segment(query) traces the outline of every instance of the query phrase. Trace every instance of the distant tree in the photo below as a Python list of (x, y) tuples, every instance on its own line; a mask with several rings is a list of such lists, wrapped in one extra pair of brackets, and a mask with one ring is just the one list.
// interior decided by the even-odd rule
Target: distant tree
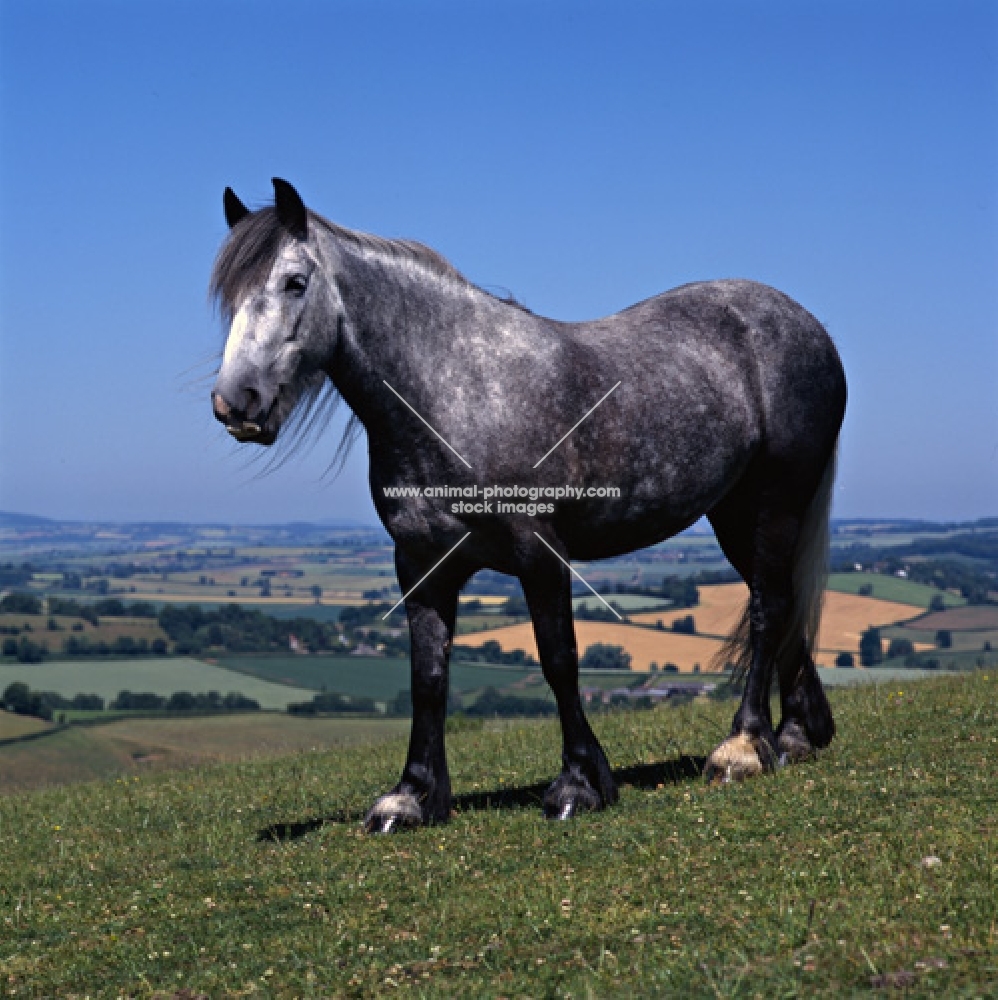
[(679, 668), (675, 663), (668, 662), (662, 668), (663, 672), (670, 673), (678, 673), (680, 672)]
[(660, 590), (662, 596), (670, 600), (674, 606), (683, 608), (696, 606), (699, 602), (699, 592), (696, 584), (692, 578), (671, 575), (663, 578)]
[(18, 643), (16, 656), (18, 661), (24, 663), (40, 663), (48, 650), (43, 646), (22, 637)]
[(937, 612), (945, 610), (945, 602), (943, 596), (940, 594), (935, 594), (931, 599), (929, 605), (929, 610), (933, 612)]
[(18, 644), (16, 639), (12, 638), (7, 638), (3, 640), (2, 651), (3, 655), (8, 656), (16, 656), (17, 654)]
[(909, 656), (914, 654), (914, 648), (911, 640), (903, 638), (895, 638), (890, 640), (887, 653), (887, 658), (891, 659), (896, 657)]
[(410, 689), (400, 689), (395, 697), (388, 702), (387, 710), (389, 715), (404, 717), (411, 717), (412, 713), (412, 698)]
[(45, 702), (40, 693), (31, 691), (24, 682), (12, 682), (5, 690), (0, 698), (0, 703), (6, 710), (17, 714), (51, 720), (52, 716), (52, 710)]
[(238, 692), (231, 692), (226, 694), (223, 700), (223, 706), (226, 710), (233, 711), (256, 711), (260, 710), (260, 706), (259, 702)]
[(133, 693), (124, 689), (111, 704), (110, 708), (120, 710), (154, 711), (164, 709), (167, 699), (159, 695), (147, 692), (143, 693)]
[(176, 712), (185, 712), (193, 710), (196, 706), (196, 700), (194, 695), (187, 691), (179, 691), (173, 693), (166, 703), (166, 710)]
[(849, 652), (841, 652), (836, 658), (835, 663), (836, 667), (845, 668), (851, 668), (855, 666), (853, 654)]
[(950, 630), (942, 629), (936, 632), (935, 637), (935, 643), (940, 648), (952, 648), (952, 635)]
[(629, 670), (631, 665), (631, 655), (618, 645), (599, 643), (593, 643), (586, 649), (579, 665), (582, 669), (597, 670)]
[(96, 711), (103, 711), (105, 707), (105, 700), (101, 696), (94, 694), (78, 694), (71, 700), (70, 707), (77, 710)]
[(557, 710), (555, 703), (540, 698), (524, 697), (500, 691), (493, 687), (488, 687), (466, 711), (467, 715), (474, 717), (514, 717), (518, 716), (537, 717), (554, 715)]
[(0, 612), (36, 615), (42, 614), (42, 604), (40, 599), (32, 594), (20, 592), (14, 592), (0, 599)]
[(54, 615), (78, 617), (83, 606), (74, 599), (68, 599), (55, 596), (50, 596), (47, 600), (47, 607), (50, 615)]
[(693, 615), (687, 615), (673, 621), (671, 628), (674, 633), (694, 635), (696, 631), (695, 621)]
[(165, 640), (161, 638), (155, 638), (151, 644), (151, 652), (157, 655), (164, 655), (167, 651), (167, 644)]
[(883, 650), (882, 641), (879, 629), (871, 627), (862, 633), (859, 646), (860, 662), (865, 667), (871, 667), (880, 664), (883, 660)]
[(521, 597), (515, 596), (507, 598), (500, 607), (500, 613), (507, 616), (518, 617), (526, 616), (528, 611), (525, 599)]
[(310, 589), (311, 595), (317, 602), (321, 601), (323, 591), (321, 585), (313, 585)]

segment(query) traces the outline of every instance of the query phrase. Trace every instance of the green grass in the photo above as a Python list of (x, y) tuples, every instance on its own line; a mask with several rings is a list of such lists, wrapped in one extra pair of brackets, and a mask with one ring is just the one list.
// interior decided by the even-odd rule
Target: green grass
[(887, 665), (864, 669), (818, 668), (820, 678), (824, 687), (840, 687), (862, 685), (897, 684), (903, 688), (906, 684), (939, 676), (941, 670), (903, 666), (903, 660), (887, 661)]
[[(869, 996), (874, 975), (909, 984), (905, 996), (993, 996), (998, 975), (998, 798), (993, 770), (998, 740), (997, 675), (976, 674), (906, 686), (868, 686), (833, 692), (840, 737), (820, 759), (738, 786), (710, 789), (676, 763), (678, 754), (703, 756), (727, 730), (732, 705), (697, 702), (682, 708), (599, 717), (594, 722), (615, 765), (635, 767), (616, 808), (562, 825), (545, 823), (536, 807), (471, 808), (467, 799), (448, 826), (386, 838), (364, 837), (357, 824), (368, 803), (395, 780), (404, 753), (401, 742), (224, 765), (0, 799), (0, 980), (8, 996), (93, 996), (430, 997)], [(523, 789), (549, 780), (559, 764), (556, 727), (537, 724), (458, 734), (449, 740), (457, 795)], [(274, 841), (266, 833), (279, 827), (290, 835)]]
[(311, 699), (313, 692), (247, 676), (193, 659), (178, 657), (147, 657), (135, 659), (94, 660), (89, 658), (46, 661), (38, 664), (0, 663), (0, 692), (12, 681), (24, 681), (34, 690), (55, 692), (70, 698), (79, 693), (94, 693), (111, 700), (123, 689), (167, 695), (183, 690), (198, 693), (216, 690), (223, 694), (238, 691), (258, 701), (263, 708), (284, 709), (288, 703)]
[(927, 609), (934, 597), (941, 596), (946, 607), (962, 606), (967, 603), (963, 597), (906, 579), (880, 574), (856, 572), (857, 573), (834, 573), (829, 575), (827, 586), (830, 590), (857, 595), (861, 586), (868, 585), (873, 587), (872, 597), (879, 599), (909, 604)]
[[(624, 611), (629, 612), (651, 611), (668, 609), (674, 607), (671, 601), (640, 595), (614, 594), (603, 595), (605, 600), (609, 603), (615, 604)], [(605, 610), (605, 605), (595, 597), (578, 597), (573, 600), (573, 606), (575, 610), (585, 606), (594, 611)]]
[(302, 718), (280, 713), (249, 713), (184, 719), (175, 717), (145, 718), (118, 716), (97, 727), (63, 729), (41, 739), (0, 746), (0, 795), (16, 791), (128, 776), (154, 769), (188, 767), (208, 759), (229, 760), (264, 754), (272, 755), (308, 749), (339, 747), (396, 737), (408, 731), (408, 720), (367, 718)]

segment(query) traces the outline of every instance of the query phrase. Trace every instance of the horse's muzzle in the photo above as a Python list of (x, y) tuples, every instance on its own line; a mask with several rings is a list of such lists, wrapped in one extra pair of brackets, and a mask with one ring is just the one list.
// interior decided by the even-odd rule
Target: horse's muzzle
[(257, 443), (263, 445), (272, 444), (276, 437), (276, 433), (266, 427), (270, 412), (259, 414), (255, 420), (250, 420), (240, 411), (229, 405), (219, 393), (212, 391), (212, 407), (216, 418), (225, 425), (227, 431), (238, 441)]

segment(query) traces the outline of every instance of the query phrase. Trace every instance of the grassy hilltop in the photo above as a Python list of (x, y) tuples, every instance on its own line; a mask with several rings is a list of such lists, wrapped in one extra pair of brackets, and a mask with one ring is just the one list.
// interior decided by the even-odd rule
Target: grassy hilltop
[(741, 786), (708, 789), (695, 774), (701, 759), (725, 732), (732, 705), (711, 703), (600, 717), (595, 722), (623, 784), (619, 807), (563, 825), (544, 822), (534, 799), (558, 766), (558, 735), (548, 722), (460, 732), (449, 739), (458, 812), (449, 826), (378, 839), (360, 835), (358, 821), (369, 801), (394, 780), (404, 752), (399, 742), (230, 764), (6, 797), (0, 803), (0, 993), (22, 997), (573, 996), (844, 996), (895, 988), (909, 996), (994, 996), (998, 979), (998, 787), (993, 771), (998, 754), (998, 675), (978, 673), (962, 677), (834, 691), (840, 738), (820, 759)]

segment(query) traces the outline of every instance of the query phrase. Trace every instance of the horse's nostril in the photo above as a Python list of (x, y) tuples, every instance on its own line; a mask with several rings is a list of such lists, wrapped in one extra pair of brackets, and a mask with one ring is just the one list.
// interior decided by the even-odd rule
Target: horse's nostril
[(253, 388), (248, 387), (244, 390), (246, 399), (244, 411), (247, 415), (256, 414), (261, 410), (261, 398), (259, 393)]
[(221, 395), (213, 391), (211, 395), (213, 411), (218, 420), (225, 422), (231, 412), (231, 408)]

